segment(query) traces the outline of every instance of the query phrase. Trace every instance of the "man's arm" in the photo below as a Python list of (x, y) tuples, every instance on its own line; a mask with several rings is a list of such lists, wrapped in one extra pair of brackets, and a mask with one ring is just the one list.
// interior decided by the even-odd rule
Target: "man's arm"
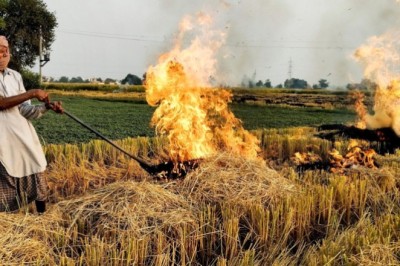
[(26, 119), (30, 120), (39, 118), (48, 110), (44, 104), (40, 105), (32, 105), (30, 101), (31, 100), (28, 100), (19, 105), (19, 110), (21, 115), (25, 117)]
[(38, 99), (40, 101), (44, 102), (48, 101), (48, 93), (40, 89), (33, 89), (35, 90), (30, 90), (24, 93), (15, 96), (7, 97), (0, 97), (0, 111), (8, 109), (19, 105), (26, 101), (27, 101), (34, 98)]

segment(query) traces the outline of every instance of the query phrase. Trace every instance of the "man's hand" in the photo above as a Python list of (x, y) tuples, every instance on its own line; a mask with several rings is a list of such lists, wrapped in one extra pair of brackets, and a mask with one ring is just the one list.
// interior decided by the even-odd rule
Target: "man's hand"
[(48, 93), (45, 91), (41, 89), (34, 89), (29, 91), (32, 93), (33, 97), (34, 98), (35, 98), (40, 101), (43, 102), (47, 103), (49, 101), (48, 97)]
[(62, 114), (64, 110), (63, 111), (62, 103), (58, 101), (54, 101), (56, 102), (47, 102), (46, 104), (46, 108), (49, 109), (53, 110), (54, 112)]

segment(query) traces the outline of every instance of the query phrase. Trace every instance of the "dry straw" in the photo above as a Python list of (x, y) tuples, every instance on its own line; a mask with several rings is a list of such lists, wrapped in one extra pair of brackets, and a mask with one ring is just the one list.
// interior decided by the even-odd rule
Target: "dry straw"
[(227, 153), (222, 153), (202, 161), (198, 169), (192, 173), (188, 174), (184, 180), (176, 183), (175, 188), (177, 193), (191, 200), (198, 202), (214, 204), (219, 203), (233, 203), (238, 205), (253, 204), (265, 204), (274, 199), (278, 199), (294, 190), (294, 185), (286, 179), (282, 177), (274, 170), (267, 167), (265, 161), (259, 160), (250, 160)]

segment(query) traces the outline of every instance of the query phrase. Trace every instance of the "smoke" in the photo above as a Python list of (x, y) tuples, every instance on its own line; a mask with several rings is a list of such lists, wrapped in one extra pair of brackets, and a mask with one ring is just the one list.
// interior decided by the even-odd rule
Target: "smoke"
[[(288, 76), (288, 59), (293, 58), (293, 77), (304, 79), (311, 84), (322, 78), (327, 79), (331, 85), (344, 85), (350, 82), (360, 82), (362, 73), (359, 67), (351, 58), (352, 52), (370, 36), (381, 34), (393, 26), (400, 25), (400, 11), (397, 6), (399, 1), (387, 0), (376, 1), (339, 0), (331, 4), (313, 0), (308, 0), (307, 4), (285, 0), (280, 1), (264, 0), (250, 0), (246, 1), (236, 0), (207, 0), (195, 3), (186, 1), (168, 0), (163, 2), (162, 7), (175, 14), (179, 8), (185, 14), (192, 14), (202, 11), (213, 16), (215, 27), (225, 32), (227, 36), (226, 42), (218, 55), (219, 83), (224, 84), (237, 85), (241, 83), (243, 76), (250, 76), (256, 71), (260, 80), (271, 79), (275, 84), (282, 83)], [(176, 15), (176, 19), (184, 15)]]
[(370, 36), (379, 35), (392, 28), (400, 25), (400, 11), (397, 4), (392, 0), (372, 1), (340, 0), (335, 2), (336, 7), (326, 6), (322, 16), (317, 18), (315, 25), (319, 28), (315, 35), (314, 43), (320, 43), (327, 47), (331, 47), (331, 50), (327, 49), (323, 51), (325, 55), (326, 63), (322, 64), (318, 62), (321, 57), (321, 53), (312, 59), (316, 69), (324, 69), (331, 67), (332, 76), (330, 77), (334, 82), (345, 81), (352, 83), (356, 82), (360, 82), (362, 74), (359, 65), (355, 64), (352, 55), (355, 49), (367, 40)]

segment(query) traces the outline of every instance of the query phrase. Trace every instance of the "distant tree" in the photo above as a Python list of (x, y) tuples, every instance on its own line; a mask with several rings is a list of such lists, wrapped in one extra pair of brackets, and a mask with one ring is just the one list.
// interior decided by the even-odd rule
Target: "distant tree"
[(318, 84), (313, 84), (312, 88), (315, 89), (319, 89), (320, 88)]
[(105, 85), (106, 84), (116, 83), (115, 82), (117, 81), (115, 79), (107, 78), (104, 80)]
[(281, 84), (279, 84), (275, 87), (278, 88), (283, 88), (283, 85)]
[(77, 76), (79, 77), (72, 77), (69, 82), (72, 83), (83, 83), (84, 82), (82, 78), (83, 77)]
[(378, 85), (376, 83), (369, 79), (363, 78), (360, 83), (350, 83), (346, 85), (346, 88), (349, 90), (372, 90), (372, 91), (376, 89)]
[(32, 67), (39, 56), (39, 42), (40, 30), (43, 38), (43, 49), (50, 50), (51, 45), (55, 39), (55, 35), (54, 31), (57, 25), (57, 23), (55, 15), (47, 10), (46, 4), (41, 0), (0, 0), (0, 34), (4, 35), (8, 38), (12, 55), (10, 63), (10, 67), (20, 72), (25, 67)]
[(121, 79), (121, 84), (138, 85), (142, 85), (143, 83), (142, 84), (142, 79), (141, 79), (137, 76), (132, 74), (128, 74), (122, 81)]
[(286, 79), (284, 83), (284, 87), (287, 88), (297, 88), (304, 89), (308, 87), (308, 85), (307, 81), (295, 78), (290, 78), (292, 79)]
[(65, 76), (61, 76), (63, 77), (60, 77), (59, 82), (62, 83), (68, 83), (69, 82), (69, 78)]
[(317, 82), (319, 83), (319, 88), (323, 89), (328, 88), (329, 84), (329, 82), (325, 79), (321, 79)]
[(262, 87), (264, 85), (262, 81), (260, 79), (255, 85), (258, 87)]
[(264, 84), (265, 87), (270, 88), (272, 87), (271, 81), (268, 79), (267, 79)]

